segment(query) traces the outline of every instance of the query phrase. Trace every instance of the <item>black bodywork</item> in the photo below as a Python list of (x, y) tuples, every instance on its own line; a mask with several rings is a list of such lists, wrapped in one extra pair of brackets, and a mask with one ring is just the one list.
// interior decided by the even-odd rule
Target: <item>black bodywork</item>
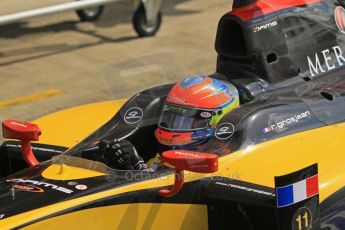
[[(294, 82), (302, 83), (324, 74), (329, 73), (326, 62), (321, 51), (329, 50), (331, 59), (330, 66), (335, 65), (331, 70), (342, 69), (343, 63), (339, 63), (334, 53), (333, 47), (340, 47), (342, 55), (344, 52), (344, 47), (345, 35), (340, 32), (336, 24), (334, 13), (336, 7), (342, 5), (341, 1), (332, 0), (328, 1), (305, 1), (291, 1), (288, 3), (300, 2), (300, 6), (284, 8), (266, 15), (254, 17), (258, 12), (253, 13), (253, 18), (244, 21), (239, 17), (240, 13), (230, 13), (223, 16), (220, 21), (216, 38), (215, 48), (218, 54), (217, 72), (223, 74), (230, 80), (243, 86), (250, 94), (254, 96), (265, 91), (289, 85)], [(319, 59), (321, 66), (317, 73), (310, 67), (308, 57), (314, 65), (316, 54)], [(277, 3), (281, 2), (285, 1), (276, 1)]]
[[(345, 122), (345, 81), (343, 67), (334, 54), (330, 54), (331, 62), (327, 63), (326, 59), (319, 58), (320, 66), (316, 71), (310, 66), (326, 50), (332, 51), (333, 47), (339, 47), (345, 51), (344, 39), (345, 35), (340, 32), (334, 19), (335, 7), (341, 5), (340, 1), (316, 1), (287, 8), (244, 21), (235, 13), (226, 14), (220, 21), (216, 41), (216, 50), (218, 54), (217, 71), (212, 77), (232, 82), (240, 89), (242, 105), (225, 116), (219, 125), (230, 124), (234, 127), (233, 134), (225, 139), (221, 139), (215, 135), (207, 142), (201, 145), (198, 150), (224, 156), (242, 148), (296, 133), (338, 123)], [(184, 189), (175, 197), (168, 199), (157, 196), (158, 188), (128, 193), (87, 204), (56, 214), (57, 215), (93, 207), (124, 203), (150, 202), (207, 204), (208, 208), (210, 229), (278, 229), (277, 221), (265, 222), (261, 220), (273, 220), (272, 216), (276, 216), (274, 189), (225, 178), (214, 178), (210, 180), (186, 183)], [(112, 119), (78, 145), (67, 151), (66, 156), (83, 157), (82, 151), (92, 148), (97, 140), (126, 138), (132, 142), (146, 161), (153, 158), (160, 149), (154, 136), (162, 106), (172, 85), (165, 85), (141, 92), (128, 101)], [(11, 186), (17, 182), (0, 181), (0, 214), (5, 213), (6, 217), (65, 200), (71, 199), (91, 193), (138, 182), (125, 180), (125, 172), (114, 171), (116, 178), (100, 177), (78, 181), (88, 186), (90, 190), (82, 191), (73, 190), (69, 195), (61, 193), (48, 186), (43, 194), (37, 194), (41, 202), (32, 203), (32, 194), (22, 192), (15, 195), (16, 203), (12, 203)], [(20, 159), (20, 148), (17, 142), (5, 142), (0, 149), (1, 177), (21, 178), (52, 183), (42, 177), (41, 172), (50, 164), (50, 160), (32, 169), (25, 169), (25, 164)], [(345, 190), (341, 189), (320, 204), (320, 222), (323, 229), (341, 229), (345, 224), (345, 220), (340, 214), (345, 209), (344, 202)], [(47, 160), (57, 153), (64, 151), (64, 147), (34, 145), (39, 160)], [(134, 123), (126, 122), (126, 113), (133, 108), (140, 108), (143, 112), (142, 119)], [(256, 1), (234, 1), (234, 8), (241, 8)], [(54, 182), (56, 186), (69, 188), (69, 181)], [(158, 173), (163, 175), (172, 171), (164, 166)], [(224, 183), (239, 185), (232, 189), (224, 189)], [(267, 27), (258, 31), (257, 27), (273, 22), (277, 22)], [(260, 191), (260, 195), (251, 191), (245, 191), (240, 187)], [(327, 65), (335, 65), (329, 71)], [(23, 169), (23, 171), (11, 174)]]

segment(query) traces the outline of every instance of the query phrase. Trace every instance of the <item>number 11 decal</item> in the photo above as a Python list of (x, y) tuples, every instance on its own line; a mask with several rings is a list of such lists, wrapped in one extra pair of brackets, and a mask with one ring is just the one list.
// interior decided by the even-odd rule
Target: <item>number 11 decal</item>
[(295, 230), (307, 230), (312, 229), (312, 217), (311, 213), (309, 209), (305, 207), (303, 207), (296, 211), (293, 218), (292, 229)]

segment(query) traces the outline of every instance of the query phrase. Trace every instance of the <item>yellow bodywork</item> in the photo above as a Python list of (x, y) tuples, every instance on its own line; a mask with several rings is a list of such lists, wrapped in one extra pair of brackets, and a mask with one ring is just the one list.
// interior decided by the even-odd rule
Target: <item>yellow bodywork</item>
[[(267, 186), (274, 187), (274, 176), (285, 175), (318, 162), (319, 169), (320, 203), (345, 185), (344, 163), (345, 159), (345, 123), (336, 125), (328, 126), (295, 134), (242, 149), (219, 159), (219, 172), (207, 175), (186, 172), (185, 177), (187, 182), (210, 176), (222, 176)], [(70, 226), (87, 229), (93, 229), (102, 228), (102, 222), (107, 228), (118, 229), (162, 229), (162, 225), (166, 229), (200, 229), (207, 226), (207, 209), (205, 205), (174, 204), (163, 204), (123, 204), (84, 210), (51, 218), (29, 226), (29, 229), (36, 229), (48, 228), (52, 229)], [(80, 107), (57, 113), (35, 121), (43, 130), (42, 142), (48, 144), (55, 144), (70, 147), (95, 130), (109, 118), (113, 116), (117, 108), (110, 102)], [(20, 223), (25, 223), (86, 203), (94, 201), (110, 196), (127, 192), (151, 188), (157, 188), (173, 183), (173, 175), (163, 179), (157, 179), (129, 185), (62, 202), (5, 219), (0, 221), (0, 228), (14, 228)], [(54, 165), (55, 169), (49, 168), (43, 173), (43, 177), (58, 179), (58, 166)], [(98, 176), (91, 173), (85, 177)], [(74, 174), (79, 168), (73, 168)], [(65, 135), (66, 128), (70, 131)], [(57, 138), (63, 134), (64, 138)], [(80, 175), (85, 174), (80, 170)], [(66, 177), (60, 179), (65, 181)], [(102, 116), (98, 114), (102, 111)]]
[(74, 146), (112, 118), (116, 112), (117, 112), (128, 99), (121, 99), (119, 100), (103, 102), (80, 106), (56, 112), (33, 121), (32, 123), (38, 124), (42, 131), (42, 136), (41, 134), (39, 143), (61, 146), (67, 147), (69, 148)]
[(52, 164), (52, 165), (48, 167), (43, 171), (42, 176), (43, 177), (47, 179), (54, 180), (59, 180), (63, 181), (68, 180), (75, 180), (89, 178), (100, 176), (104, 176), (105, 174), (86, 169), (70, 166), (63, 164)]
[(29, 227), (22, 229), (44, 229), (49, 227), (50, 230), (73, 229), (122, 229), (127, 230), (134, 229), (160, 230), (179, 229), (197, 229), (199, 230), (208, 229), (208, 222), (207, 218), (200, 218), (207, 216), (207, 207), (202, 205), (167, 204), (146, 204), (127, 204), (89, 209), (53, 218), (34, 224)]

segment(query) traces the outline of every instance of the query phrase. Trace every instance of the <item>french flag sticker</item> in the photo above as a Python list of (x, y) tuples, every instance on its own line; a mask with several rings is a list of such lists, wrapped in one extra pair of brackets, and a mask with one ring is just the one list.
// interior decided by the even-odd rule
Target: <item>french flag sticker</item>
[(280, 208), (292, 205), (304, 200), (308, 199), (316, 195), (318, 195), (319, 191), (318, 186), (318, 175), (314, 175), (314, 176), (308, 178), (304, 180), (297, 182), (293, 184), (281, 187), (277, 187), (276, 189), (277, 207)]
[(269, 127), (268, 127), (263, 129), (263, 133), (267, 133), (273, 130)]

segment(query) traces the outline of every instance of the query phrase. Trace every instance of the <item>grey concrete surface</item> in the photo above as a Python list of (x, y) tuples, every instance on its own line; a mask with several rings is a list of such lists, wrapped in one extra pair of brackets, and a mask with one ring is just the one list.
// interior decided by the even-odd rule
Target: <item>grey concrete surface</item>
[[(106, 8), (103, 16), (96, 24), (80, 22), (74, 12), (70, 12), (37, 18), (24, 22), (0, 27), (0, 120), (12, 118), (29, 121), (36, 118), (55, 111), (83, 104), (118, 98), (129, 97), (139, 90), (155, 85), (178, 80), (189, 74), (212, 73), (215, 68), (216, 54), (214, 50), (214, 40), (218, 21), (220, 17), (231, 9), (232, 0), (165, 0), (163, 11), (164, 17), (161, 29), (155, 37), (141, 39), (137, 37), (131, 26), (132, 9), (129, 1), (111, 5)], [(4, 14), (37, 7), (52, 3), (67, 2), (55, 0), (46, 1), (24, 0), (0, 0), (0, 14)], [(1, 103), (21, 97), (43, 92), (50, 89), (62, 90), (62, 94), (1, 108)], [(144, 68), (148, 69), (144, 75), (136, 75), (136, 71), (140, 71), (140, 60), (146, 60)], [(158, 69), (163, 74), (149, 74), (150, 70)], [(166, 68), (160, 68), (163, 64)], [(144, 57), (148, 55), (152, 58)]]

